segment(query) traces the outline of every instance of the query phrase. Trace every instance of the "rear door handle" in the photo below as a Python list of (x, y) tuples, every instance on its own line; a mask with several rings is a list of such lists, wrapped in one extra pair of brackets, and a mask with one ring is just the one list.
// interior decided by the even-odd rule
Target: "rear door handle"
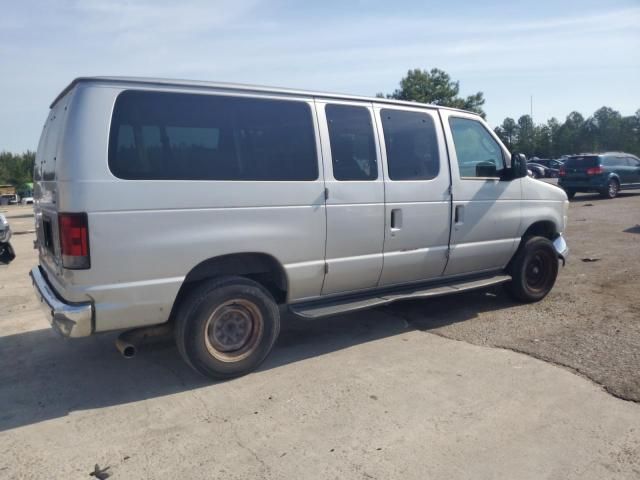
[(392, 231), (397, 231), (401, 229), (402, 227), (402, 210), (400, 209), (392, 209), (391, 211), (391, 215), (390, 226)]

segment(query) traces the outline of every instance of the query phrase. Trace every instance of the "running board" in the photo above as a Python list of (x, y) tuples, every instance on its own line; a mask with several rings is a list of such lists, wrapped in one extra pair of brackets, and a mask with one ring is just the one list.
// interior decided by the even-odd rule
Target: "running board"
[(401, 300), (426, 298), (447, 295), (491, 286), (504, 283), (511, 280), (511, 276), (500, 274), (495, 276), (463, 280), (441, 284), (436, 284), (408, 287), (401, 289), (373, 292), (369, 296), (363, 295), (338, 298), (289, 305), (289, 310), (294, 314), (303, 318), (312, 319), (361, 310), (382, 305), (386, 305)]

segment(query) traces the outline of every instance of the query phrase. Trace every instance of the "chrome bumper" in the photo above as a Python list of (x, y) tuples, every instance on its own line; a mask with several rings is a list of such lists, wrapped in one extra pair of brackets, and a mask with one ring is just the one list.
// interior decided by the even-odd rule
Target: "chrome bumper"
[(36, 296), (45, 312), (50, 323), (54, 330), (66, 337), (85, 337), (91, 335), (92, 331), (93, 308), (91, 303), (72, 304), (63, 302), (58, 298), (48, 282), (41, 272), (39, 267), (34, 267), (29, 274), (32, 280)]
[(569, 255), (569, 249), (565, 240), (561, 233), (553, 242), (553, 245), (556, 251), (558, 256), (562, 261), (564, 266)]

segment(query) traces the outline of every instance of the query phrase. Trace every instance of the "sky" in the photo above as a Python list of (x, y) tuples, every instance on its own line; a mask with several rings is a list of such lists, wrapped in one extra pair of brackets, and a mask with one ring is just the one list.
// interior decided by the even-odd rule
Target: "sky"
[(318, 2), (282, 0), (142, 0), (138, 1), (118, 0), (0, 0), (0, 150), (19, 152), (35, 148), (51, 101), (74, 77), (97, 75), (149, 76), (257, 84), (373, 96), (378, 92), (391, 93), (409, 69), (443, 69), (460, 82), (461, 95), (484, 91), (488, 123), (495, 127), (507, 116), (516, 118), (529, 112), (532, 95), (534, 122), (543, 122), (554, 116), (562, 121), (574, 109), (588, 116), (605, 104), (629, 116), (640, 108), (640, 0), (427, 1), (325, 0)]

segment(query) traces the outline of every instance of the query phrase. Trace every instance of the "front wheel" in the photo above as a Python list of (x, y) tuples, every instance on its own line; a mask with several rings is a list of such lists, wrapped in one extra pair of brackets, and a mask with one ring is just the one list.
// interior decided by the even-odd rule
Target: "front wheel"
[(532, 237), (525, 240), (513, 259), (508, 269), (513, 279), (505, 285), (507, 292), (516, 300), (527, 303), (536, 302), (543, 299), (553, 287), (558, 273), (558, 257), (551, 241), (543, 237)]
[(280, 328), (280, 319), (278, 306), (269, 292), (259, 284), (249, 279), (241, 277), (222, 277), (207, 281), (196, 288), (182, 300), (177, 312), (175, 333), (177, 347), (185, 361), (198, 372), (206, 376), (217, 379), (228, 379), (246, 374), (257, 368), (271, 350), (278, 336)]

